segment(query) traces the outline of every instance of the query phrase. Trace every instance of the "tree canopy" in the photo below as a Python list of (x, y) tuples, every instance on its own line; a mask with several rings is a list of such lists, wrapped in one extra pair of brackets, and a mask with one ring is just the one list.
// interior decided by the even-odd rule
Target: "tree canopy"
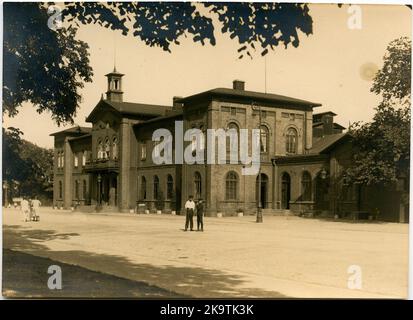
[(89, 61), (88, 44), (75, 38), (80, 25), (95, 24), (116, 31), (121, 31), (123, 35), (131, 35), (151, 47), (158, 47), (168, 52), (172, 52), (172, 45), (179, 45), (182, 37), (191, 37), (195, 43), (216, 45), (215, 33), (217, 28), (239, 44), (239, 48), (235, 54), (240, 58), (247, 56), (251, 57), (254, 50), (263, 55), (281, 45), (286, 48), (290, 45), (297, 47), (300, 43), (300, 32), (308, 36), (312, 33), (312, 21), (307, 4), (281, 3), (212, 3), (195, 3), (185, 2), (179, 3), (141, 2), (73, 2), (64, 4), (62, 15), (65, 28), (53, 30), (48, 27), (49, 16), (46, 9), (53, 3), (16, 3), (9, 2), (4, 4), (3, 91), (3, 111), (10, 116), (15, 116), (23, 102), (31, 102), (39, 113), (48, 111), (57, 124), (72, 122), (81, 99), (79, 92), (85, 82), (91, 82), (93, 73)]
[(24, 195), (31, 196), (36, 195), (45, 198), (51, 198), (52, 194), (53, 160), (53, 150), (42, 148), (21, 138), (23, 134), (19, 129), (10, 127), (6, 129), (2, 128), (3, 138), (2, 154), (3, 162), (3, 180), (8, 182), (9, 186), (9, 197)]
[(410, 122), (411, 114), (410, 110), (411, 70), (411, 41), (404, 37), (394, 40), (389, 44), (385, 54), (383, 68), (375, 75), (371, 91), (382, 96), (382, 100), (378, 107), (372, 121), (368, 123), (354, 123), (350, 128), (349, 132), (353, 138), (354, 160), (353, 166), (347, 170), (346, 174), (350, 177), (353, 182), (369, 185), (378, 184), (385, 185), (394, 183), (401, 178), (408, 179), (410, 167)]
[(58, 124), (72, 120), (80, 101), (79, 89), (83, 87), (84, 83), (92, 80), (92, 70), (89, 63), (88, 45), (84, 42), (76, 39), (76, 28), (70, 27), (54, 31), (49, 28), (47, 23), (49, 16), (46, 9), (37, 3), (9, 3), (4, 4), (4, 9), (3, 84), (3, 112), (11, 116), (15, 116), (23, 102), (31, 102), (39, 113), (49, 111), (52, 117)]

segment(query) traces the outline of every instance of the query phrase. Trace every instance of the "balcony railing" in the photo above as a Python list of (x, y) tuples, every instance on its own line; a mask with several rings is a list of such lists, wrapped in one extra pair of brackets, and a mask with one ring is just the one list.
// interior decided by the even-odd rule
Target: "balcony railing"
[(112, 170), (110, 169), (117, 170), (119, 167), (118, 159), (111, 159), (105, 158), (107, 159), (97, 159), (86, 161), (85, 171), (90, 171), (108, 170)]

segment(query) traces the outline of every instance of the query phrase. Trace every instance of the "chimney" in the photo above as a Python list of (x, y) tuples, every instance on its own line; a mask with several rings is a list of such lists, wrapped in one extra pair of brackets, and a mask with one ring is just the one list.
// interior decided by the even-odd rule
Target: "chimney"
[(174, 96), (173, 99), (173, 108), (171, 109), (176, 110), (182, 110), (183, 106), (183, 103), (179, 102), (178, 101), (178, 100), (184, 98), (180, 96)]
[(236, 90), (245, 90), (245, 82), (241, 80), (234, 80), (233, 83), (233, 89)]
[(329, 135), (333, 134), (333, 116), (330, 114), (326, 114), (322, 116), (321, 120), (323, 124), (323, 131), (324, 135)]

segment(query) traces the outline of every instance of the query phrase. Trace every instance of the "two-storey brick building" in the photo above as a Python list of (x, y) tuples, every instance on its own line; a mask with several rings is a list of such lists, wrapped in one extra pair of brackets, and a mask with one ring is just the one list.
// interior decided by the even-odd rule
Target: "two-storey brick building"
[[(219, 212), (230, 214), (240, 211), (251, 213), (255, 212), (259, 194), (264, 211), (287, 209), (296, 212), (328, 212), (334, 214), (366, 209), (369, 199), (353, 186), (349, 191), (342, 185), (340, 173), (350, 159), (351, 147), (343, 127), (334, 122), (334, 112), (312, 114), (321, 104), (281, 95), (247, 91), (243, 81), (235, 80), (232, 88), (217, 88), (183, 98), (175, 97), (170, 106), (123, 102), (122, 75), (115, 70), (108, 74), (108, 88), (105, 99), (101, 99), (86, 120), (91, 123), (91, 128), (75, 127), (52, 134), (55, 139), (54, 201), (56, 207), (75, 207), (92, 210), (97, 207), (102, 210), (127, 211), (142, 208), (149, 210), (180, 211), (183, 203), (189, 195), (206, 200), (207, 214), (213, 215)], [(242, 175), (243, 163), (210, 164), (202, 163), (175, 163), (158, 165), (153, 162), (152, 153), (156, 144), (152, 139), (153, 132), (161, 127), (167, 129), (175, 136), (176, 122), (182, 122), (184, 130), (196, 128), (204, 132), (208, 129), (261, 129), (261, 192), (258, 192), (257, 175)], [(173, 141), (174, 157), (176, 148), (183, 151), (191, 142)], [(211, 151), (205, 144), (205, 154)]]

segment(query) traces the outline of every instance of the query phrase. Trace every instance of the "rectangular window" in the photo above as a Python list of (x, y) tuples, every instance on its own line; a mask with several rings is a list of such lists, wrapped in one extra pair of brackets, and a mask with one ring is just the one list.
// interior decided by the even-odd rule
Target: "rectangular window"
[(85, 166), (86, 165), (86, 161), (87, 157), (86, 151), (83, 151), (82, 156), (82, 166)]
[(237, 109), (233, 107), (232, 106), (230, 110), (232, 111), (230, 112), (232, 116), (235, 116), (237, 112)]
[(147, 147), (146, 142), (142, 142), (141, 145), (141, 159), (142, 161), (146, 160), (147, 152)]
[(78, 166), (78, 161), (79, 157), (78, 159), (78, 154), (75, 154), (74, 157), (74, 167), (77, 168)]

